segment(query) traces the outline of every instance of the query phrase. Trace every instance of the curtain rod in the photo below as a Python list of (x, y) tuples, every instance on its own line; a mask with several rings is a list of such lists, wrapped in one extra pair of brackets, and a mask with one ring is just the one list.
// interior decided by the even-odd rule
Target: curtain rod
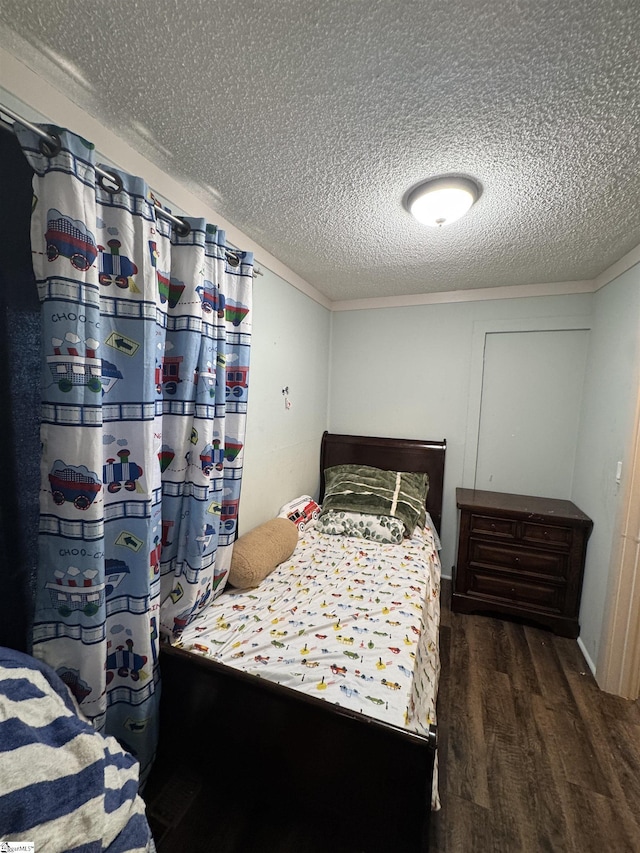
[[(48, 133), (2, 104), (0, 104), (0, 111), (4, 113), (15, 122), (19, 123), (34, 133), (48, 146), (49, 150), (41, 150), (46, 155), (55, 154), (60, 148), (60, 141), (57, 136)], [(156, 214), (172, 222), (180, 234), (184, 236), (189, 233), (190, 227), (184, 219), (175, 216), (158, 205), (154, 205)], [(119, 192), (122, 188), (122, 183), (118, 176), (104, 170), (95, 165), (95, 172), (104, 180), (111, 182), (112, 186), (108, 187), (103, 184), (100, 185), (109, 192)], [(253, 267), (253, 277), (262, 276), (262, 271)], [(12, 125), (3, 121), (6, 127), (12, 129)]]

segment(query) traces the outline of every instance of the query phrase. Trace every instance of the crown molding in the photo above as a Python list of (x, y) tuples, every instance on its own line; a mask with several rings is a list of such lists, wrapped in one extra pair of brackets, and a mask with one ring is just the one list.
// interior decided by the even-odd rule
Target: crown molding
[(331, 311), (342, 311), (409, 307), (422, 305), (479, 301), (587, 293), (591, 293), (595, 291), (594, 280), (579, 280), (581, 281), (558, 282), (470, 289), (390, 297), (378, 297), (332, 302)]
[(410, 307), (423, 305), (519, 298), (590, 293), (594, 293), (614, 280), (640, 262), (640, 243), (593, 279), (547, 283), (469, 289), (389, 297), (375, 297), (352, 300), (335, 301), (331, 303), (331, 311), (369, 310), (373, 309)]
[(603, 287), (640, 262), (640, 244), (631, 250), (616, 262), (610, 266), (601, 273), (593, 280), (595, 285), (594, 290), (598, 290)]

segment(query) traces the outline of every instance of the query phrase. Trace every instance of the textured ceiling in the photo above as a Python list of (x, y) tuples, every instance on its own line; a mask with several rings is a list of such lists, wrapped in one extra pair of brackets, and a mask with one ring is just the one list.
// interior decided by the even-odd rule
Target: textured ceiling
[[(1, 0), (0, 43), (164, 169), (179, 178), (231, 222), (332, 300), (590, 279), (640, 243), (640, 2), (634, 0), (223, 0)], [(426, 177), (451, 172), (473, 175), (483, 187), (481, 199), (465, 218), (439, 231), (416, 224), (401, 206), (406, 190)]]

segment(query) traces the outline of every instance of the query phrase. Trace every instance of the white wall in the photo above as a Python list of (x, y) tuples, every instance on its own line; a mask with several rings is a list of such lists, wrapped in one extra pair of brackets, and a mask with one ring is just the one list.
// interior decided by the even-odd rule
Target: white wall
[[(251, 364), (243, 479), (239, 512), (239, 526), (241, 534), (276, 514), (281, 505), (298, 495), (307, 494), (318, 497), (320, 441), (326, 423), (330, 334), (330, 312), (265, 268), (264, 275), (254, 280)], [(287, 410), (282, 390), (288, 387), (291, 407)]]
[(557, 329), (540, 331), (493, 332), (485, 334), (485, 344), (480, 418), (474, 485), (476, 489), (567, 499), (572, 489), (576, 441), (580, 420), (586, 361), (590, 333), (588, 329)]
[(592, 294), (452, 303), (377, 310), (344, 311), (333, 313), (328, 429), (338, 432), (430, 439), (446, 438), (448, 443), (445, 476), (442, 565), (443, 575), (449, 576), (456, 557), (457, 511), (455, 504), (455, 488), (461, 485), (473, 485), (482, 369), (482, 342), (487, 331), (584, 326), (584, 318), (590, 315)]
[(623, 461), (623, 477), (628, 473), (626, 463), (634, 420), (640, 373), (640, 266), (635, 266), (598, 291), (593, 298), (593, 321), (576, 458), (572, 499), (594, 520), (594, 529), (589, 543), (581, 606), (581, 643), (592, 662), (597, 660), (609, 578), (609, 562), (616, 514), (620, 509), (620, 489), (615, 480), (617, 461)]

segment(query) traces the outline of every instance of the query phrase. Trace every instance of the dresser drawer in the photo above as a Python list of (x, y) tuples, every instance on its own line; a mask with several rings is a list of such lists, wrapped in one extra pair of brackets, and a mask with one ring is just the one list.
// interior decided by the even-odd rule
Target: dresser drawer
[(498, 538), (515, 540), (516, 536), (516, 522), (513, 520), (474, 514), (473, 514), (471, 516), (470, 530), (471, 534), (485, 534), (494, 536)]
[(569, 548), (571, 544), (573, 536), (573, 532), (571, 528), (527, 522), (522, 523), (522, 541), (540, 545), (564, 548)]
[(531, 573), (561, 579), (566, 578), (568, 559), (566, 554), (552, 551), (535, 550), (477, 539), (471, 539), (469, 543), (469, 563), (473, 568), (479, 565), (515, 571)]
[(479, 597), (495, 599), (497, 603), (519, 605), (554, 612), (560, 612), (562, 608), (564, 599), (564, 588), (506, 576), (502, 576), (488, 572), (474, 570), (469, 572), (468, 577), (470, 583), (467, 592)]

